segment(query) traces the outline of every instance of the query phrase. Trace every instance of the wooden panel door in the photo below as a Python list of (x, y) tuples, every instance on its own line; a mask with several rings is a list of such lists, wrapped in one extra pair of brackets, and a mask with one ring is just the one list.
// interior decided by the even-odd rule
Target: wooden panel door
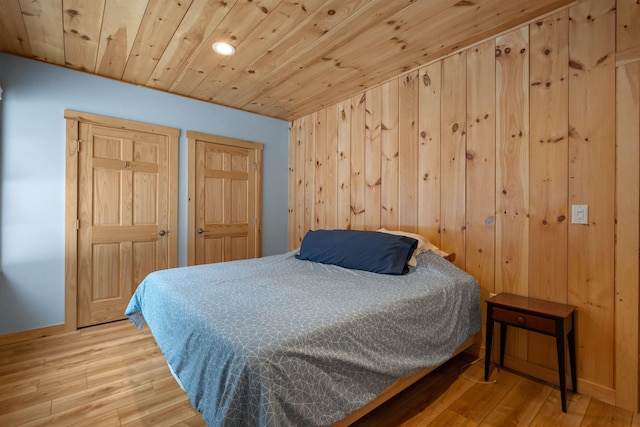
[(170, 235), (176, 228), (172, 225), (171, 199), (174, 194), (170, 171), (171, 153), (167, 135), (113, 127), (94, 123), (78, 122), (77, 171), (77, 326), (82, 327), (124, 318), (124, 311), (134, 291), (147, 274), (156, 270), (175, 266), (175, 256)]
[(189, 238), (189, 264), (202, 264), (253, 258), (261, 256), (260, 219), (260, 211), (261, 199), (260, 194), (261, 182), (260, 177), (262, 144), (208, 135), (188, 131), (189, 145)]

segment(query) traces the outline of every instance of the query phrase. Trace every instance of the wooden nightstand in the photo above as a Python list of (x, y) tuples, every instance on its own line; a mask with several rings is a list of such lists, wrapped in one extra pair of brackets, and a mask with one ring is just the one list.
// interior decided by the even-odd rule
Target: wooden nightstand
[(487, 306), (486, 329), (485, 380), (489, 380), (491, 352), (494, 322), (500, 322), (500, 366), (504, 366), (504, 355), (507, 326), (512, 326), (556, 337), (559, 378), (562, 406), (562, 410), (566, 413), (566, 394), (565, 351), (564, 340), (567, 336), (573, 392), (577, 392), (576, 366), (574, 323), (575, 306), (557, 303), (509, 294), (501, 293), (486, 300)]

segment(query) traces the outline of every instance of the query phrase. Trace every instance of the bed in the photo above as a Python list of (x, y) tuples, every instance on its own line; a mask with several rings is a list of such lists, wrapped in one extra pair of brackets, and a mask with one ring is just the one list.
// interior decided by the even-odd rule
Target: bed
[(413, 252), (414, 266), (405, 265), (404, 274), (383, 274), (300, 258), (304, 247), (284, 254), (255, 259), (170, 269), (151, 273), (136, 290), (124, 314), (139, 328), (148, 325), (171, 370), (208, 426), (324, 426), (353, 421), (360, 412), (400, 381), (413, 381), (430, 367), (438, 366), (466, 345), (481, 328), (480, 291), (476, 280), (433, 251)]

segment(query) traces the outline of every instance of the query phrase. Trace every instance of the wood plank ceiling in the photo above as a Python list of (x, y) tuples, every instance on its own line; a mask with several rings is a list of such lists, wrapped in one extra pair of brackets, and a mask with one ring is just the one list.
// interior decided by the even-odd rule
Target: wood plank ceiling
[[(367, 88), (569, 3), (574, 0), (210, 0), (0, 0), (0, 51), (189, 97), (285, 120), (291, 120), (335, 103)], [(210, 49), (213, 41), (228, 41), (238, 49), (232, 57), (219, 56)]]

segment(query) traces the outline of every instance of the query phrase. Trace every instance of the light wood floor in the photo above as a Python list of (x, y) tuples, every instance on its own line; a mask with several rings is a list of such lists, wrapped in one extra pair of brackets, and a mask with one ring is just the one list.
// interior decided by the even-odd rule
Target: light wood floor
[[(85, 329), (74, 333), (43, 338), (0, 347), (0, 426), (205, 426), (204, 422), (173, 379), (163, 358), (148, 330), (138, 331), (127, 320)], [(492, 373), (493, 384), (480, 384), (483, 374), (482, 362), (476, 363), (471, 355), (461, 354), (398, 396), (354, 424), (359, 427), (434, 426), (640, 426), (640, 416), (583, 396), (568, 392), (568, 413), (562, 414), (560, 407), (560, 394), (558, 388), (503, 370)]]

